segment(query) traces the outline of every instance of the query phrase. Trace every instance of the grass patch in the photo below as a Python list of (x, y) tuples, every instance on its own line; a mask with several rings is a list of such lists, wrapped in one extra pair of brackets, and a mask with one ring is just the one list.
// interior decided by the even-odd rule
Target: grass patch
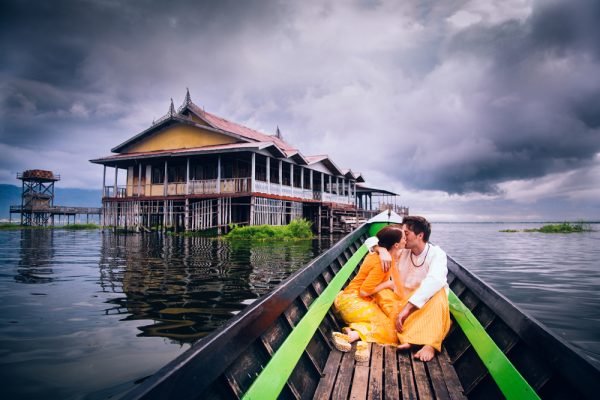
[(564, 222), (560, 224), (553, 224), (545, 225), (540, 228), (526, 229), (525, 232), (530, 232), (553, 233), (569, 233), (588, 232), (593, 230), (582, 222), (572, 223)]
[(25, 226), (18, 224), (12, 224), (4, 223), (0, 225), (0, 230), (23, 230), (23, 229), (27, 230), (48, 229), (61, 229), (76, 230), (99, 229), (101, 226), (94, 224), (76, 224), (62, 225), (50, 226), (52, 225), (44, 226)]
[(91, 224), (87, 223), (89, 224), (72, 224), (60, 226), (56, 226), (53, 228), (57, 229), (78, 230), (100, 229), (100, 226), (95, 224)]
[(19, 224), (5, 223), (1, 223), (0, 226), (0, 230), (18, 230), (24, 228)]
[[(553, 224), (545, 225), (539, 228), (524, 229), (522, 232), (529, 232), (552, 233), (568, 233), (589, 232), (594, 231), (589, 226), (583, 222), (570, 223), (568, 222), (564, 222), (559, 224)], [(522, 231), (510, 229), (505, 229), (498, 232), (520, 232)]]
[(285, 226), (260, 225), (258, 226), (247, 226), (241, 227), (235, 226), (225, 237), (228, 239), (255, 240), (283, 240), (306, 239), (310, 239), (314, 236), (311, 227), (312, 223), (304, 219), (298, 219)]

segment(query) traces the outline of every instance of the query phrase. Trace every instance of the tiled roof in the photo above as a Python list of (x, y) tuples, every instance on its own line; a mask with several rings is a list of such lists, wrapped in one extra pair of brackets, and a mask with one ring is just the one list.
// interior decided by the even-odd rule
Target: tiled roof
[(277, 145), (272, 142), (262, 142), (258, 143), (238, 143), (188, 148), (164, 150), (153, 151), (132, 153), (124, 153), (112, 155), (92, 160), (90, 160), (91, 162), (100, 163), (108, 161), (115, 161), (127, 159), (167, 156), (177, 155), (194, 154), (210, 153), (227, 150), (244, 149), (249, 148), (262, 149), (274, 146), (278, 152), (284, 153), (279, 149)]

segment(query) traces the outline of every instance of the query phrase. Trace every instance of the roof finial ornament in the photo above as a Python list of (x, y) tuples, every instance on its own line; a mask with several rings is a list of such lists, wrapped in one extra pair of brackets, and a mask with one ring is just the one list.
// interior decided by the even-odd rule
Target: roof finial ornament
[(174, 106), (173, 100), (171, 97), (171, 101), (169, 111), (169, 116), (172, 117), (176, 114)]
[(278, 125), (277, 124), (276, 132), (275, 136), (280, 139), (282, 138), (281, 132)]
[(186, 87), (186, 94), (184, 102), (184, 106), (186, 106), (192, 103), (190, 94), (189, 90), (190, 89)]

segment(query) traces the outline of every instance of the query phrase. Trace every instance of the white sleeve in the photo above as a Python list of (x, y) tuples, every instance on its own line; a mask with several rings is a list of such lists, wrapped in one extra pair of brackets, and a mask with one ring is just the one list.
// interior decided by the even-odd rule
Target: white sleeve
[(431, 259), (429, 266), (429, 271), (419, 287), (413, 294), (408, 301), (419, 308), (423, 307), (427, 301), (441, 289), (447, 285), (447, 257), (445, 252), (441, 248), (436, 247)]
[(377, 237), (376, 236), (372, 236), (372, 237), (367, 238), (364, 243), (367, 247), (369, 251), (369, 253), (373, 253), (373, 247), (378, 244), (379, 241)]

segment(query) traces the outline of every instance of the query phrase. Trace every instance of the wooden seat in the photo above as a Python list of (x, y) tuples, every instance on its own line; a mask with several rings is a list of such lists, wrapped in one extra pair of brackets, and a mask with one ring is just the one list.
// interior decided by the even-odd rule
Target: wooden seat
[(401, 399), (466, 399), (462, 387), (454, 369), (450, 362), (445, 349), (432, 360), (426, 363), (413, 358), (412, 353), (405, 351), (397, 351), (395, 347), (371, 344), (371, 355), (369, 361), (361, 363), (355, 362), (354, 357), (355, 345), (350, 352), (342, 353), (334, 349), (330, 353), (320, 381), (314, 396), (314, 399)]

